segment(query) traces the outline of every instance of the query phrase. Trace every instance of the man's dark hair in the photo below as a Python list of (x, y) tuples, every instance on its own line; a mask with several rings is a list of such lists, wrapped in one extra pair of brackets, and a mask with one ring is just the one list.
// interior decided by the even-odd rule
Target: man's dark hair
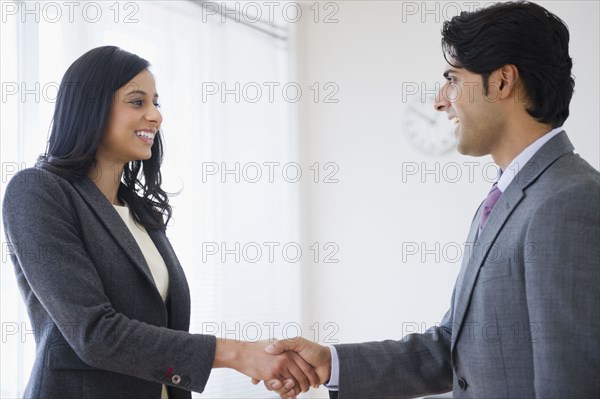
[[(565, 23), (558, 17), (539, 5), (529, 2), (503, 2), (471, 12), (464, 12), (448, 21), (444, 22), (442, 30), (442, 46), (445, 60), (451, 65), (482, 75), (485, 93), (487, 96), (490, 73), (505, 65), (513, 63), (517, 68), (525, 90), (525, 97), (530, 103), (526, 111), (538, 121), (556, 127), (561, 126), (569, 116), (569, 104), (572, 97), (575, 82), (571, 74), (572, 60), (568, 53), (569, 32)], [(449, 56), (453, 62), (448, 61)]]

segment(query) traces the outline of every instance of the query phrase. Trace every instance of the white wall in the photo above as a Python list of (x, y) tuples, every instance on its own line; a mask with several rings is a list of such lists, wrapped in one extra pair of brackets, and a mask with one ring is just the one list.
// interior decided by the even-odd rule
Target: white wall
[[(403, 334), (403, 323), (426, 323), (427, 327), (440, 320), (448, 306), (460, 260), (444, 259), (442, 250), (427, 255), (424, 262), (416, 255), (401, 259), (402, 242), (425, 243), (427, 249), (435, 249), (436, 243), (448, 250), (446, 258), (454, 258), (456, 244), (463, 244), (474, 212), (487, 193), (493, 173), (485, 167), (492, 159), (466, 157), (453, 151), (437, 158), (420, 153), (409, 144), (402, 125), (406, 105), (402, 100), (402, 83), (425, 82), (428, 88), (442, 80), (443, 59), (440, 45), (442, 21), (457, 12), (438, 2), (439, 13), (409, 15), (401, 2), (391, 1), (338, 2), (337, 24), (316, 23), (310, 18), (302, 18), (297, 39), (300, 78), (304, 87), (316, 82), (335, 82), (339, 85), (338, 104), (304, 102), (301, 111), (301, 136), (305, 164), (330, 161), (339, 164), (338, 184), (305, 184), (303, 204), (304, 239), (308, 242), (336, 241), (340, 248), (337, 264), (312, 264), (305, 267), (304, 291), (307, 295), (304, 314), (307, 322), (334, 322), (340, 327), (336, 337), (341, 343), (400, 338)], [(599, 58), (598, 2), (547, 1), (539, 3), (562, 18), (570, 28), (576, 90), (571, 105), (571, 115), (565, 127), (578, 152), (598, 169), (600, 164), (598, 80)], [(439, 167), (438, 182), (435, 174), (402, 177), (402, 170), (411, 162), (424, 163), (429, 171)], [(442, 172), (452, 161), (461, 166), (463, 176), (456, 182), (444, 181)], [(466, 162), (476, 162), (471, 180)], [(433, 10), (436, 3), (427, 2), (428, 9)], [(411, 2), (413, 6), (422, 7), (423, 2)]]

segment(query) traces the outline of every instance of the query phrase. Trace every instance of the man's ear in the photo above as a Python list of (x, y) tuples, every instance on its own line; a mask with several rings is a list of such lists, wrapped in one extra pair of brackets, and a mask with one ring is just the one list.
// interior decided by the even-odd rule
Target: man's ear
[(498, 70), (499, 74), (498, 78), (500, 82), (498, 86), (498, 99), (505, 99), (512, 95), (518, 94), (518, 89), (519, 73), (518, 69), (515, 65), (511, 64), (507, 64), (502, 67)]
[(507, 64), (490, 73), (488, 78), (487, 97), (495, 101), (508, 99), (512, 94), (517, 92), (517, 83), (519, 79), (519, 72), (516, 66), (512, 64)]

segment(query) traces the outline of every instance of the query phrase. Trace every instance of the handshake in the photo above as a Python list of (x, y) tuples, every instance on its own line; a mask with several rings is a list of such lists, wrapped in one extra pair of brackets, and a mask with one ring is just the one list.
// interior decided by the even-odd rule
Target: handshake
[(225, 367), (234, 369), (252, 378), (252, 383), (256, 385), (262, 381), (268, 390), (277, 392), (283, 399), (294, 398), (302, 392), (307, 392), (311, 386), (315, 388), (330, 380), (331, 366), (331, 354), (330, 349), (300, 337), (272, 342), (268, 341), (250, 342), (234, 342), (226, 340), (217, 340), (217, 345), (213, 367)]

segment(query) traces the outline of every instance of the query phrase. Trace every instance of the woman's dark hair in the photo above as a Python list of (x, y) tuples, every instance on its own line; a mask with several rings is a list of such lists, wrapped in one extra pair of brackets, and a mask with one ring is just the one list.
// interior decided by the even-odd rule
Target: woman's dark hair
[[(528, 2), (502, 2), (471, 12), (464, 12), (448, 21), (444, 22), (442, 30), (442, 47), (446, 61), (451, 65), (482, 75), (485, 95), (487, 95), (490, 73), (505, 65), (512, 64), (517, 67), (525, 88), (525, 97), (530, 103), (527, 112), (540, 122), (556, 127), (561, 126), (569, 116), (569, 104), (572, 97), (575, 82), (571, 74), (572, 62), (568, 52), (569, 34), (568, 28), (562, 20), (539, 5)], [(448, 55), (452, 58), (453, 64), (448, 60)]]
[[(70, 181), (74, 181), (85, 177), (91, 166), (96, 164), (95, 155), (107, 126), (109, 115), (116, 91), (141, 72), (147, 69), (150, 65), (145, 59), (114, 46), (105, 46), (90, 50), (79, 58), (67, 69), (59, 87), (47, 151), (37, 159), (36, 166), (51, 171)], [(128, 203), (135, 220), (146, 228), (165, 230), (172, 215), (172, 210), (167, 193), (161, 189), (162, 180), (160, 168), (163, 156), (163, 145), (160, 130), (156, 135), (151, 150), (151, 157), (147, 160), (131, 161), (125, 165), (118, 196)], [(150, 218), (144, 217), (148, 213)]]

